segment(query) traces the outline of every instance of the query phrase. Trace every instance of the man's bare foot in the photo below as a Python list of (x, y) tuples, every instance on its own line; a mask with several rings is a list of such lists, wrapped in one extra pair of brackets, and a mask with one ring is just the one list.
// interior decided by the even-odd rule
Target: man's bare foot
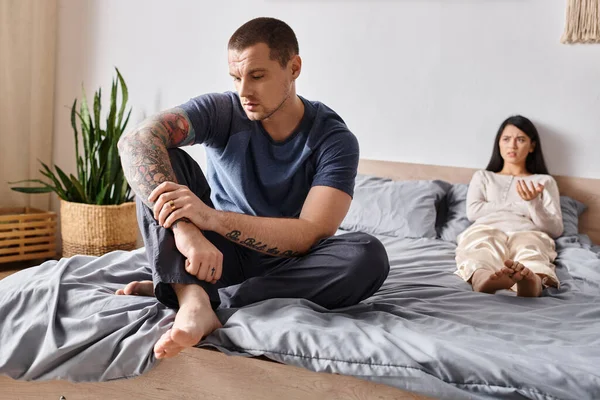
[(154, 355), (159, 359), (172, 357), (178, 354), (185, 348), (194, 346), (203, 338), (222, 326), (211, 306), (208, 295), (200, 286), (194, 285), (186, 285), (174, 284), (173, 286), (179, 299), (180, 307), (175, 318), (174, 324), (172, 328), (164, 334), (154, 346)]
[(510, 276), (513, 272), (510, 268), (505, 267), (496, 272), (484, 269), (477, 269), (472, 276), (471, 283), (474, 291), (493, 294), (498, 290), (506, 289), (510, 289), (515, 283)]
[(117, 290), (115, 293), (117, 295), (134, 295), (154, 297), (154, 286), (152, 281), (133, 281), (126, 285), (125, 288)]
[(542, 279), (522, 264), (511, 260), (505, 261), (505, 266), (512, 270), (512, 279), (517, 285), (517, 296), (526, 297), (539, 297), (542, 293)]

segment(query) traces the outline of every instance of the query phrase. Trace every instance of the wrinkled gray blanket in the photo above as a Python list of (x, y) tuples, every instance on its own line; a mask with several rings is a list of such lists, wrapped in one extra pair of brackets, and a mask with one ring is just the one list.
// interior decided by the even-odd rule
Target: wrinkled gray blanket
[[(219, 310), (219, 317), (227, 324), (206, 339), (202, 345), (215, 347), (229, 354), (266, 356), (274, 360), (315, 370), (352, 375), (438, 398), (541, 399), (600, 399), (600, 248), (591, 246), (585, 236), (558, 239), (559, 256), (557, 272), (562, 284), (560, 289), (548, 289), (542, 298), (530, 299), (519, 298), (508, 292), (495, 295), (474, 293), (467, 284), (454, 275), (454, 244), (439, 240), (380, 238), (388, 250), (392, 267), (389, 278), (377, 294), (363, 304), (341, 310), (329, 311), (303, 300), (273, 299), (237, 310)], [(142, 374), (153, 366), (152, 346), (173, 321), (174, 312), (166, 309), (152, 298), (112, 295), (115, 290), (130, 281), (151, 278), (142, 249), (132, 252), (114, 252), (99, 258), (79, 256), (25, 270), (0, 281), (0, 374), (27, 380), (61, 378), (77, 381), (107, 380)]]

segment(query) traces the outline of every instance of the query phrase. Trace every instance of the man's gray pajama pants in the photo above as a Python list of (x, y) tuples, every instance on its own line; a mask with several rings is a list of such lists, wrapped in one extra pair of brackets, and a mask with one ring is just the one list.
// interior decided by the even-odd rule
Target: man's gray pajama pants
[[(160, 226), (153, 216), (153, 211), (137, 199), (138, 220), (143, 237), (149, 262), (152, 269), (156, 298), (170, 308), (178, 308), (177, 298), (170, 284), (175, 283), (200, 285), (208, 294), (214, 307), (239, 307), (272, 298), (303, 298), (330, 309), (339, 308), (356, 304), (374, 294), (381, 286), (389, 273), (389, 262), (385, 249), (379, 240), (365, 233), (349, 233), (324, 239), (315, 244), (306, 254), (298, 257), (281, 257), (265, 254), (236, 243), (214, 232), (203, 231), (204, 236), (223, 254), (223, 267), (221, 279), (214, 284), (199, 280), (185, 271), (185, 258), (176, 248), (173, 232)], [(206, 204), (213, 207), (210, 197), (210, 188), (200, 167), (187, 153), (179, 149), (170, 149), (169, 156), (179, 184), (185, 185)]]

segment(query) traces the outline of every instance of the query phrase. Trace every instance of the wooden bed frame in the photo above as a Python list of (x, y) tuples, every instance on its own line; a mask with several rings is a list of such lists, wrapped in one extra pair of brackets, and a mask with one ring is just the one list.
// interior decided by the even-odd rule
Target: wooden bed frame
[[(5, 399), (58, 399), (63, 395), (66, 400), (85, 399), (112, 399), (116, 400), (149, 399), (284, 399), (288, 400), (303, 399), (399, 399), (426, 399), (426, 397), (352, 377), (333, 374), (312, 372), (301, 368), (280, 364), (260, 358), (229, 357), (213, 350), (190, 348), (176, 358), (162, 361), (146, 375), (131, 379), (100, 383), (73, 383), (62, 381), (38, 382), (21, 382), (0, 376), (0, 394)], [(360, 160), (359, 173), (387, 177), (400, 180), (440, 179), (455, 183), (468, 183), (475, 169), (449, 167), (370, 160)], [(589, 209), (581, 216), (580, 231), (589, 235), (595, 243), (600, 243), (600, 179), (588, 179), (557, 176), (557, 180), (561, 193), (572, 197), (586, 204)]]

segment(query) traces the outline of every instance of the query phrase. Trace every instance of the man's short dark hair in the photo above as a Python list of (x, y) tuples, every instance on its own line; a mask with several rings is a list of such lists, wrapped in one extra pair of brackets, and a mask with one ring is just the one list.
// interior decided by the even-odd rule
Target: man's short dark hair
[(297, 39), (294, 32), (289, 25), (282, 21), (274, 18), (261, 17), (249, 21), (236, 30), (230, 39), (228, 49), (233, 50), (242, 51), (258, 43), (264, 43), (270, 48), (270, 58), (279, 62), (282, 67), (285, 67), (292, 57), (299, 54), (299, 48)]

